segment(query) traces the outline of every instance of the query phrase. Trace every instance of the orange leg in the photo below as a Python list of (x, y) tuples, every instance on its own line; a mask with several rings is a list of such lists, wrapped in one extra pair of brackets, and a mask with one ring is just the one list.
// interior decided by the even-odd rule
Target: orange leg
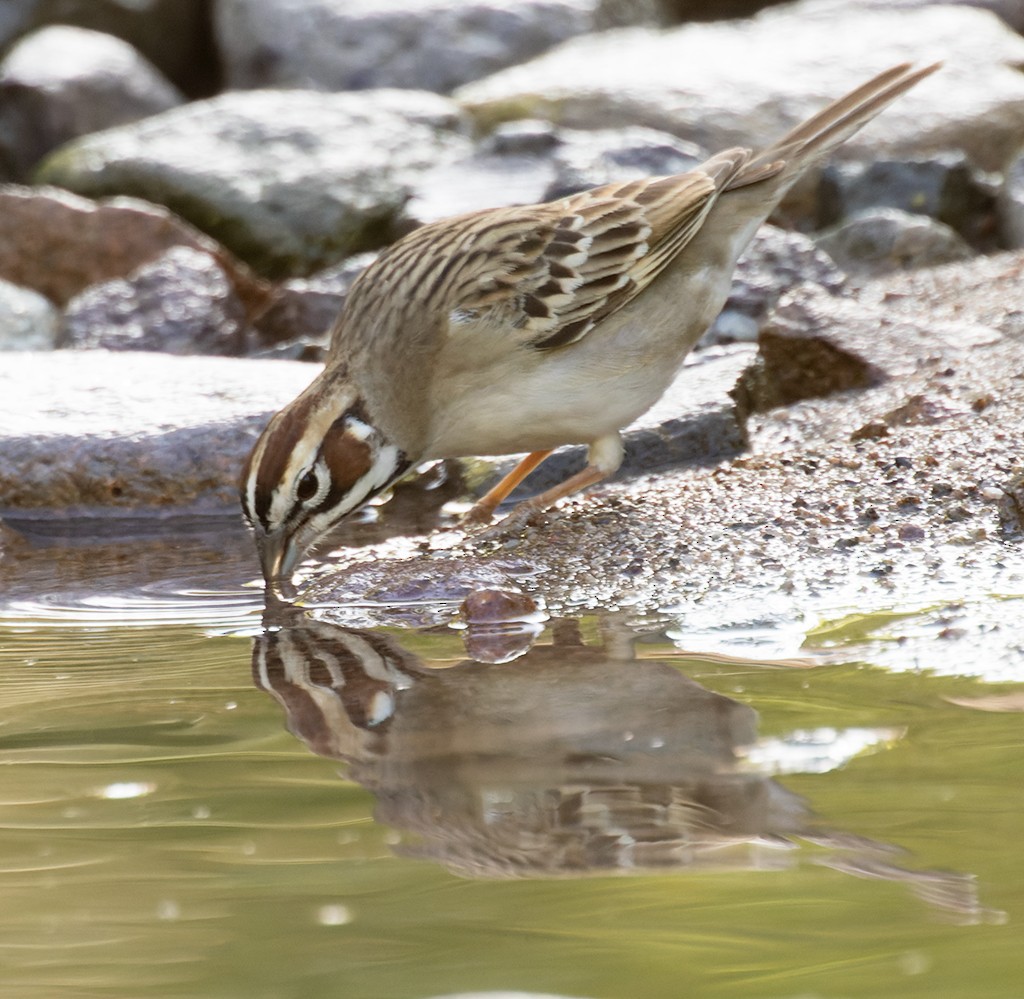
[(496, 508), (521, 482), (551, 454), (551, 450), (533, 452), (528, 455), (479, 500), (474, 505), (464, 517), (464, 522), (474, 524), (482, 524), (490, 521)]
[(558, 485), (516, 505), (511, 512), (497, 523), (477, 536), (482, 539), (499, 538), (525, 527), (533, 515), (551, 506), (559, 500), (603, 480), (611, 473), (593, 465), (589, 465)]

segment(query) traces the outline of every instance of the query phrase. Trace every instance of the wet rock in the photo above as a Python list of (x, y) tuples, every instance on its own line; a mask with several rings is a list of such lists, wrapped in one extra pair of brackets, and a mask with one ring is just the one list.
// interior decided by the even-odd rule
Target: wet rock
[(217, 38), (224, 58), (228, 87), (304, 87), (331, 91), (391, 87), (448, 92), (457, 86), (526, 60), (571, 37), (620, 24), (649, 23), (658, 19), (658, 4), (653, 0), (625, 4), (608, 0), (522, 0), (518, 3), (389, 0), (372, 4), (339, 4), (330, 0), (221, 0), (216, 9)]
[(173, 246), (184, 246), (205, 252), (217, 259), (226, 270), (239, 296), (253, 309), (260, 306), (269, 289), (217, 243), (159, 206), (126, 197), (99, 203), (53, 188), (32, 188), (0, 185), (0, 278), (35, 290), (61, 305), (93, 284), (128, 275), (140, 266), (159, 257)]
[(532, 597), (518, 589), (482, 588), (470, 593), (460, 605), (459, 613), (466, 625), (463, 637), (468, 656), (478, 662), (496, 664), (510, 662), (526, 654), (539, 634), (547, 617)]
[(33, 166), (48, 152), (73, 138), (159, 113), (182, 103), (185, 97), (128, 43), (109, 35), (74, 27), (52, 26), (33, 33), (20, 40), (0, 63), (0, 160), (6, 161), (11, 177), (25, 179)]
[(537, 619), (539, 611), (536, 601), (528, 595), (517, 589), (481, 588), (473, 591), (464, 599), (459, 609), (460, 615), (468, 625), (492, 625), (514, 623)]
[(761, 409), (871, 386), (911, 373), (930, 355), (943, 358), (944, 363), (982, 345), (998, 342), (1001, 338), (997, 330), (961, 319), (944, 320), (926, 313), (894, 314), (886, 302), (833, 296), (814, 286), (804, 285), (783, 297), (760, 335), (759, 344), (763, 364), (755, 407)]
[[(387, 609), (359, 607), (360, 589), (346, 582), (332, 595), (331, 583), (357, 569), (379, 583), (428, 572), (443, 574), (445, 561), (500, 569), (509, 584), (543, 595), (548, 612), (557, 617), (610, 608), (631, 616), (651, 612), (670, 620), (678, 647), (699, 649), (724, 638), (767, 650), (781, 647), (794, 656), (805, 638), (807, 614), (846, 630), (849, 606), (865, 613), (967, 600), (973, 616), (981, 608), (978, 628), (944, 657), (936, 648), (933, 612), (926, 612), (886, 641), (863, 637), (899, 668), (937, 667), (953, 675), (971, 672), (1007, 680), (1021, 677), (1019, 630), (1008, 629), (1005, 602), (993, 604), (991, 593), (1017, 593), (1024, 568), (1024, 553), (999, 533), (998, 509), (1004, 490), (1020, 476), (1020, 441), (1024, 435), (1024, 341), (1020, 321), (1024, 255), (1019, 251), (871, 281), (841, 297), (813, 288), (802, 305), (806, 312), (821, 297), (819, 322), (806, 324), (809, 338), (835, 338), (837, 349), (860, 355), (859, 370), (875, 362), (883, 380), (863, 391), (843, 392), (755, 415), (748, 422), (750, 449), (730, 459), (709, 461), (608, 485), (567, 501), (499, 543), (451, 530), (457, 541), (445, 547), (406, 536), (397, 544), (340, 550), (317, 576), (314, 599), (337, 600), (341, 620), (381, 621)], [(517, 575), (506, 567), (512, 552), (533, 574)], [(815, 638), (817, 651), (833, 652), (830, 631)], [(871, 424), (874, 430), (851, 441), (851, 430)], [(789, 358), (780, 352), (775, 368), (784, 370)]]
[(836, 295), (845, 285), (846, 277), (829, 256), (808, 237), (799, 233), (786, 231), (771, 225), (764, 225), (758, 231), (738, 262), (729, 296), (725, 306), (701, 341), (705, 345), (756, 341), (771, 309), (785, 292), (803, 283), (812, 283)]
[(207, 253), (188, 247), (173, 247), (156, 260), (142, 266), (128, 276), (92, 286), (67, 303), (60, 333), (61, 347), (118, 350), (158, 351), (173, 354), (240, 355), (245, 349), (246, 311), (221, 265)]
[(1011, 163), (1006, 172), (1004, 182), (999, 194), (998, 201), (1001, 234), (1006, 245), (1011, 248), (1024, 247), (1024, 152)]
[[(403, 561), (383, 559), (347, 567), (343, 570), (312, 576), (302, 590), (304, 600), (345, 607), (338, 617), (350, 624), (376, 623), (379, 616), (391, 623), (419, 626), (450, 623), (460, 604), (476, 591), (485, 589), (512, 592), (519, 590), (514, 577), (503, 564), (483, 564), (472, 558), (455, 557), (428, 561)], [(346, 604), (359, 605), (345, 609)]]
[(672, 30), (625, 29), (572, 40), (533, 61), (460, 88), (455, 95), (483, 126), (521, 117), (548, 118), (568, 127), (595, 128), (642, 125), (675, 134), (710, 150), (769, 143), (835, 96), (862, 83), (870, 74), (905, 60), (921, 62), (934, 52), (946, 59), (944, 70), (896, 102), (864, 132), (843, 146), (839, 158), (855, 159), (877, 154), (921, 156), (939, 150), (960, 150), (983, 169), (999, 170), (1017, 146), (1024, 123), (1024, 79), (1010, 67), (1024, 59), (1024, 40), (987, 12), (959, 7), (939, 6), (916, 9), (864, 9), (850, 4), (820, 11), (811, 1), (767, 10), (749, 21), (690, 24)]
[(470, 150), (464, 120), (453, 102), (433, 94), (393, 91), (333, 95), (308, 91), (264, 91), (248, 93), (230, 93), (75, 141), (49, 156), (38, 172), (38, 179), (91, 196), (129, 194), (164, 204), (218, 240), (261, 272), (276, 277), (306, 275), (356, 252), (386, 243), (391, 222), (408, 195), (411, 174), (432, 165), (454, 159)]
[[(716, 348), (693, 355), (661, 399), (645, 414), (623, 432), (625, 457), (616, 477), (627, 478), (682, 464), (710, 461), (739, 453), (747, 446), (746, 419), (749, 412), (749, 383), (755, 376), (757, 353), (752, 345), (735, 345), (727, 348)], [(559, 483), (586, 465), (586, 447), (573, 446), (560, 449), (543, 463), (512, 495), (515, 499), (534, 494)], [(516, 461), (502, 459), (486, 484), (491, 484), (513, 467)]]
[(816, 238), (817, 245), (823, 249), (849, 274), (882, 276), (896, 271), (936, 266), (970, 258), (973, 254), (969, 245), (949, 226), (923, 215), (916, 215), (890, 207), (863, 211), (840, 225)]
[(819, 227), (834, 226), (845, 218), (875, 207), (888, 207), (915, 214), (928, 216), (952, 227), (969, 242), (979, 248), (992, 248), (994, 203), (992, 192), (980, 182), (965, 156), (946, 154), (923, 160), (880, 160), (867, 164), (831, 163), (822, 170)]
[(52, 24), (72, 25), (112, 35), (131, 44), (190, 96), (199, 96), (212, 92), (216, 85), (218, 73), (210, 23), (209, 0), (58, 0), (4, 0), (0, 5), (0, 51), (4, 50), (19, 37), (37, 28)]
[[(19, 533), (0, 521), (0, 562), (8, 560), (13, 556), (24, 553), (27, 546), (24, 540)], [(5, 567), (5, 577), (10, 578), (10, 565)]]
[(254, 322), (254, 331), (263, 349), (274, 351), (286, 346), (290, 354), (298, 352), (304, 360), (321, 359), (328, 344), (330, 331), (340, 312), (352, 283), (375, 257), (374, 252), (357, 255), (304, 279), (293, 279), (283, 282), (275, 288), (268, 307)]
[(56, 344), (58, 323), (58, 312), (47, 298), (31, 290), (0, 279), (0, 351), (17, 350), (44, 350), (53, 348)]
[(145, 507), (237, 511), (237, 478), (244, 459), (272, 412), (292, 399), (314, 377), (315, 367), (289, 362), (218, 358), (186, 358), (158, 354), (58, 351), (45, 353), (6, 354), (0, 373), (0, 509), (26, 511), (44, 509), (63, 511), (94, 506), (124, 510)]

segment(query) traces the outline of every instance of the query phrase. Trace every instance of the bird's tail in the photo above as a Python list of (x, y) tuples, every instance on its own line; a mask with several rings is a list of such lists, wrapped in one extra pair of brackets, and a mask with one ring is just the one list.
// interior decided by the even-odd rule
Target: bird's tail
[(935, 63), (916, 70), (909, 62), (886, 70), (846, 95), (834, 101), (761, 152), (751, 157), (728, 182), (724, 190), (732, 190), (777, 177), (779, 195), (809, 167), (847, 139), (866, 124), (892, 102), (940, 67), (942, 63)]

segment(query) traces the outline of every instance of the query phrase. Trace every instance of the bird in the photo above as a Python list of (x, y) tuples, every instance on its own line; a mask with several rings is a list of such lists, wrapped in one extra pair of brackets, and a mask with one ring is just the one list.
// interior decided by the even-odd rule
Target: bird
[(548, 202), (480, 210), (420, 226), (386, 249), (355, 280), (331, 332), (325, 367), (301, 394), (270, 419), (244, 464), (240, 487), (242, 511), (252, 529), (268, 593), (291, 595), (293, 573), (304, 556), (338, 524), (420, 463), (465, 455), (527, 455), (470, 510), (466, 520), (485, 524), (517, 485), (561, 444), (587, 444), (587, 467), (517, 506), (501, 524), (513, 525), (614, 473), (624, 457), (620, 431), (653, 405), (672, 382), (686, 356), (725, 304), (737, 258), (796, 179), (941, 64), (901, 64), (885, 70), (817, 113), (762, 151), (728, 148), (685, 173), (609, 183)]

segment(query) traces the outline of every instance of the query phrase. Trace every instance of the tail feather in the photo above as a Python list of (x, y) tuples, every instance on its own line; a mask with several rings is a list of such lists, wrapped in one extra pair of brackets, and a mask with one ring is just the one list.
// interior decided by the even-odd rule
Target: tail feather
[(784, 178), (780, 188), (787, 186), (816, 160), (823, 157), (866, 124), (888, 105), (923, 79), (940, 68), (941, 63), (935, 63), (916, 70), (907, 62), (883, 72), (798, 125), (775, 143), (752, 158), (728, 185), (728, 189), (748, 186), (781, 174)]

